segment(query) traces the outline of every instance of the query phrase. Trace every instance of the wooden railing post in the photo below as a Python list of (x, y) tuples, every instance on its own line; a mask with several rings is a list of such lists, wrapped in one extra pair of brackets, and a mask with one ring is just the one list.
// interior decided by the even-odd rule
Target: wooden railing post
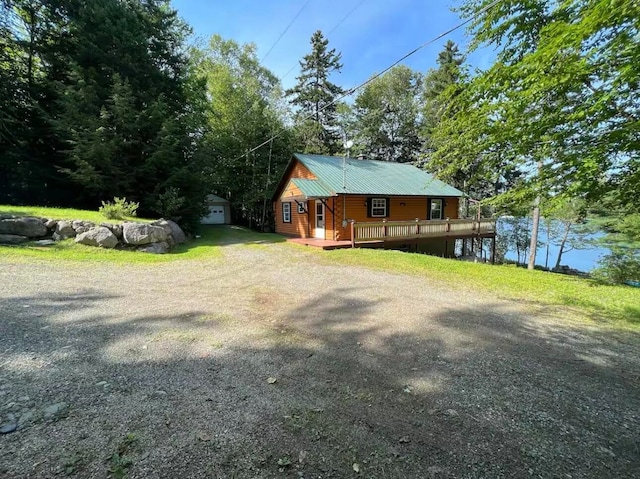
[(404, 238), (449, 237), (455, 237), (484, 235), (488, 233), (495, 233), (495, 221), (484, 219), (452, 219), (448, 217), (438, 221), (422, 221), (417, 218), (413, 221), (391, 221), (384, 219), (379, 222), (362, 222), (357, 225), (355, 220), (349, 218), (351, 237), (351, 246), (356, 247), (359, 242), (380, 240), (384, 241)]
[(351, 242), (351, 247), (354, 248), (355, 246), (355, 220), (351, 220), (350, 224)]

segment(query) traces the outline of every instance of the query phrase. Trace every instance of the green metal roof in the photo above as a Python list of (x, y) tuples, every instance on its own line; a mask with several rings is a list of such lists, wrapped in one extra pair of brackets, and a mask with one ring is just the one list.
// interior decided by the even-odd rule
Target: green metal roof
[[(294, 156), (317, 177), (317, 180), (302, 180), (309, 183), (315, 183), (314, 188), (323, 189), (334, 194), (341, 193), (352, 194), (381, 195), (433, 196), (456, 197), (463, 196), (463, 192), (435, 178), (428, 173), (410, 164), (360, 159), (325, 156), (295, 153)], [(303, 187), (298, 183), (301, 179), (295, 179), (296, 185), (304, 192)]]
[(310, 198), (324, 198), (329, 197), (334, 195), (332, 191), (326, 188), (320, 181), (312, 179), (293, 178), (292, 181), (301, 191), (305, 197)]

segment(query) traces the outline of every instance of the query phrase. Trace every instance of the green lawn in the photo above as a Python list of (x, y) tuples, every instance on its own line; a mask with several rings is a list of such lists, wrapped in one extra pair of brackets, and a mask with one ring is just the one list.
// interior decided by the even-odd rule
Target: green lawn
[[(163, 255), (156, 255), (124, 249), (106, 249), (77, 244), (71, 239), (58, 242), (50, 246), (38, 246), (33, 243), (27, 243), (15, 246), (0, 246), (0, 256), (14, 259), (93, 262), (130, 263), (149, 264), (185, 260), (216, 258), (221, 256), (221, 247), (226, 244), (241, 243), (252, 245), (275, 242), (284, 240), (280, 235), (262, 234), (238, 227), (203, 226), (197, 237), (192, 239), (185, 244), (175, 247), (170, 253)], [(108, 220), (96, 211), (45, 207), (29, 207), (0, 205), (0, 214), (8, 214), (43, 217), (55, 219), (77, 219), (91, 221), (98, 224), (104, 222), (120, 222), (116, 220)], [(148, 219), (128, 218), (137, 221), (153, 221)]]
[[(90, 221), (95, 223), (112, 222), (118, 222), (118, 220), (108, 220), (102, 214), (97, 211), (72, 209), (68, 208), (45, 207), (33, 206), (18, 206), (0, 205), (0, 214), (9, 214), (27, 216), (33, 216), (59, 220), (65, 219), (68, 220), (77, 220), (75, 219)], [(128, 220), (147, 222), (152, 220), (133, 217)]]
[(228, 236), (224, 231), (225, 227), (203, 227), (200, 236), (174, 248), (170, 253), (162, 255), (144, 253), (132, 250), (110, 249), (99, 248), (78, 244), (71, 239), (58, 242), (51, 246), (37, 246), (32, 243), (27, 243), (15, 246), (0, 246), (0, 256), (16, 259), (60, 261), (101, 262), (136, 264), (143, 264), (162, 263), (180, 260), (209, 259), (221, 257), (221, 247), (225, 245), (223, 241), (229, 241)]
[(418, 275), (443, 285), (452, 287), (452, 295), (459, 288), (475, 292), (484, 297), (492, 295), (498, 298), (516, 300), (533, 304), (560, 307), (572, 316), (585, 316), (599, 323), (605, 322), (615, 326), (640, 330), (640, 289), (627, 286), (615, 286), (599, 284), (589, 279), (540, 271), (530, 271), (510, 265), (487, 265), (452, 260), (424, 255), (404, 253), (396, 251), (361, 248), (338, 250), (323, 253), (325, 260), (335, 264), (361, 266), (387, 271)]

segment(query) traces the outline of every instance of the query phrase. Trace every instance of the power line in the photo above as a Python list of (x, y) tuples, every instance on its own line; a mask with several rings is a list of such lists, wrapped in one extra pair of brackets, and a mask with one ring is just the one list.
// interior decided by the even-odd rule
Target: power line
[(365, 0), (362, 0), (354, 6), (334, 27), (326, 34), (329, 35), (339, 28), (350, 15), (363, 4)]
[[(461, 28), (473, 21), (481, 14), (491, 9), (502, 0), (496, 0), (477, 12), (471, 17), (463, 21), (432, 39), (423, 43), (411, 51), (407, 53), (380, 72), (375, 74), (365, 81), (347, 91), (342, 95), (318, 110), (322, 111), (354, 93), (374, 80), (378, 78), (409, 57), (413, 55), (422, 49)], [(285, 129), (281, 129), (281, 131), (258, 145), (248, 150), (245, 154), (241, 155), (233, 160), (234, 162), (264, 146), (273, 140), (279, 137), (284, 133)], [(302, 118), (300, 121), (305, 121), (313, 117), (315, 113)]]
[[(310, 1), (311, 0), (307, 0), (307, 1), (298, 12), (293, 19), (285, 29), (268, 52), (264, 56), (260, 62), (261, 64), (264, 60), (274, 48), (292, 24), (300, 14)], [(341, 20), (329, 31), (329, 34), (333, 32), (338, 29), (341, 25), (353, 12), (363, 4), (365, 0), (360, 0), (347, 14), (343, 16)], [(255, 105), (251, 105), (240, 117), (241, 120), (248, 115), (253, 109)], [(297, 65), (297, 63), (290, 68), (280, 80), (281, 81), (289, 75), (294, 69)]]
[(263, 57), (260, 61), (262, 64), (264, 61), (277, 45), (292, 25), (306, 7), (310, 2), (312, 0), (307, 0), (299, 10), (283, 31), (276, 40), (275, 42)]
[[(259, 63), (262, 64), (264, 61), (277, 45), (295, 21), (310, 2), (312, 0), (307, 0), (302, 6), (287, 26), (279, 36), (274, 43), (267, 52), (262, 58)], [(253, 109), (254, 105), (253, 104), (240, 116), (240, 120), (244, 119)], [(290, 71), (294, 69), (293, 66)]]
[[(361, 0), (344, 16), (343, 16), (341, 20), (327, 33), (327, 37), (341, 26), (352, 13), (356, 10), (363, 4), (365, 0)], [(280, 79), (281, 81), (285, 79), (295, 68), (297, 66), (296, 62)]]

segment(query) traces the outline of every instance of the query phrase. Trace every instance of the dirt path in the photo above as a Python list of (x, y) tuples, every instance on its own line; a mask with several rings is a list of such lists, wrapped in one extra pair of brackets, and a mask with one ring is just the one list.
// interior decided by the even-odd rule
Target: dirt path
[(286, 245), (225, 245), (223, 260), (139, 266), (0, 262), (0, 426), (18, 423), (17, 431), (0, 435), (0, 477), (120, 477), (273, 477), (336, 478), (479, 477), (638, 477), (640, 473), (640, 341), (637, 336), (622, 336), (568, 324), (552, 312), (449, 290), (416, 277), (319, 264), (315, 256)]

